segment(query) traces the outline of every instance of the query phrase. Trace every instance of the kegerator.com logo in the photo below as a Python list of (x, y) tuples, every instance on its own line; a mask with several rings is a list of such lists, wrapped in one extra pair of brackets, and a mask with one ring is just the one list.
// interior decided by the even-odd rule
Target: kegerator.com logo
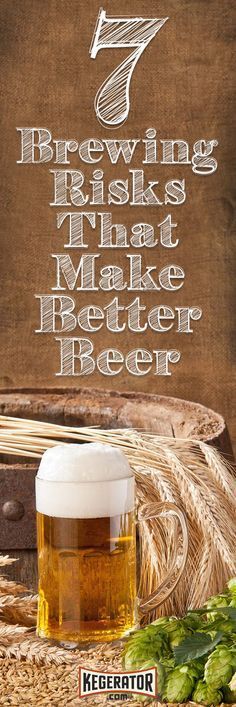
[(119, 673), (113, 672), (102, 673), (94, 670), (79, 667), (79, 697), (82, 698), (93, 694), (111, 693), (122, 694), (130, 693), (137, 694), (154, 698), (158, 696), (157, 691), (157, 671), (156, 666), (145, 670)]

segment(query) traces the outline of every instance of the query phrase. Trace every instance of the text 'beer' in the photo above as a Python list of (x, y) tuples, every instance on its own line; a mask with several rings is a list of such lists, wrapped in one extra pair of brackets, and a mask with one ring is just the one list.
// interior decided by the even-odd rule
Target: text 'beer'
[(38, 540), (39, 590), (38, 625), (38, 635), (65, 643), (73, 643), (114, 640), (122, 636), (136, 625), (136, 563), (134, 499), (134, 478), (125, 457), (119, 450), (100, 444), (55, 446), (44, 454), (36, 480), (36, 497)]

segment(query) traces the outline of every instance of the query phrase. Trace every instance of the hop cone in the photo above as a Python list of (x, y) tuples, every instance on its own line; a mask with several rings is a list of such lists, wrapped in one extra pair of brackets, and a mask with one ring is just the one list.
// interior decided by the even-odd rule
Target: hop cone
[(194, 677), (198, 679), (203, 677), (204, 673), (205, 663), (204, 658), (198, 658), (188, 664), (191, 669), (191, 673), (192, 677)]
[(187, 665), (188, 664), (176, 667), (168, 676), (164, 692), (163, 698), (169, 702), (179, 702), (181, 703), (186, 701), (190, 696), (192, 692), (195, 681), (195, 677), (191, 668)]
[(222, 696), (221, 692), (216, 689), (212, 686), (207, 685), (203, 680), (199, 680), (192, 695), (192, 700), (200, 704), (208, 706), (213, 705), (217, 705), (221, 704)]
[(174, 618), (172, 617), (161, 617), (152, 622), (151, 626), (155, 626), (162, 630), (163, 628), (165, 629), (168, 624), (169, 623), (171, 618)]
[[(219, 621), (217, 624), (217, 629), (218, 631), (222, 631), (225, 634), (229, 633), (233, 633), (235, 632), (236, 624), (235, 620), (228, 618), (222, 618), (222, 621)], [(236, 605), (236, 599), (235, 601), (235, 607)], [(232, 604), (233, 603), (230, 603), (230, 607)]]
[(211, 654), (208, 659), (206, 664), (205, 669), (204, 677), (207, 684), (213, 686), (217, 689), (227, 685), (232, 677), (233, 673), (233, 668), (234, 660), (231, 649), (226, 646), (218, 646)]
[(165, 634), (169, 641), (171, 648), (175, 646), (179, 645), (190, 632), (186, 626), (184, 620), (178, 619), (174, 617), (169, 617), (169, 619), (165, 619), (165, 623), (160, 622), (164, 620), (159, 620), (158, 626), (161, 631)]
[(229, 598), (222, 594), (223, 595), (218, 594), (220, 595), (216, 595), (209, 598), (204, 606), (206, 606), (207, 609), (214, 609), (222, 607), (227, 607), (228, 605)]
[(158, 633), (157, 629), (153, 625), (136, 632), (127, 640), (123, 655), (123, 661), (125, 669), (128, 670), (137, 669), (143, 666), (144, 662), (152, 660), (154, 664), (167, 650), (168, 647), (164, 637)]
[[(228, 606), (230, 600), (230, 596), (227, 597), (223, 595), (216, 595), (211, 597), (210, 597), (204, 606), (209, 610), (214, 609), (226, 607)], [(211, 613), (207, 613), (207, 619), (211, 621), (212, 621), (213, 615), (215, 620), (217, 618), (222, 618), (222, 614), (214, 612), (214, 615), (210, 612)]]
[(182, 619), (178, 619), (174, 616), (168, 617), (162, 617), (156, 620), (152, 624), (152, 626), (156, 626), (160, 631), (168, 636), (170, 641), (171, 647), (178, 645), (185, 637), (192, 633), (192, 629), (199, 628), (199, 615), (191, 612)]
[(229, 580), (228, 585), (227, 584), (230, 594), (235, 595), (236, 595), (236, 578), (233, 578)]
[[(201, 620), (198, 614), (193, 612), (189, 613), (188, 612), (186, 616), (184, 619), (184, 623), (187, 628), (191, 629), (195, 629), (199, 630), (201, 624)], [(204, 627), (205, 623), (205, 621), (203, 624)]]

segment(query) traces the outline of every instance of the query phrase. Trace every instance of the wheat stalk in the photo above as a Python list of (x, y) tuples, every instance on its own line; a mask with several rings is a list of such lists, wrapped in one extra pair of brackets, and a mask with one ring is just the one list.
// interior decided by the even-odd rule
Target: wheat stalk
[(24, 593), (29, 591), (27, 587), (23, 584), (19, 584), (13, 580), (9, 580), (8, 578), (3, 575), (0, 574), (0, 596), (3, 595), (7, 594), (7, 595), (11, 594), (15, 596), (20, 595)]
[(16, 624), (12, 625), (1, 621), (0, 624), (0, 643), (5, 643), (6, 641), (6, 645), (11, 639), (11, 641), (15, 639), (16, 637), (21, 638), (23, 634), (31, 632), (34, 629)]
[(29, 627), (35, 626), (36, 621), (37, 605), (37, 596), (29, 595), (18, 597), (20, 596), (10, 595), (5, 594), (0, 596), (0, 619), (5, 621), (9, 623), (15, 623), (24, 624)]
[(4, 556), (0, 555), (0, 567), (4, 567), (9, 565), (12, 564), (17, 561), (17, 558), (13, 558), (9, 557), (9, 555)]
[(235, 503), (235, 480), (232, 476), (232, 473), (227, 473), (232, 471), (230, 464), (225, 459), (222, 465), (222, 459), (218, 451), (207, 445), (199, 441), (199, 447), (203, 453), (207, 463), (208, 469), (211, 472), (213, 480), (220, 487), (227, 498), (231, 499), (233, 504)]
[(19, 636), (19, 641), (15, 640), (13, 642), (9, 641), (3, 641), (0, 634), (0, 654), (2, 657), (9, 658), (13, 657), (17, 659), (29, 661), (39, 665), (43, 664), (48, 665), (52, 664), (57, 665), (74, 663), (76, 659), (75, 654), (55, 646), (50, 646), (47, 641), (43, 641), (42, 639), (38, 639), (34, 636), (25, 638), (24, 636), (23, 639)]

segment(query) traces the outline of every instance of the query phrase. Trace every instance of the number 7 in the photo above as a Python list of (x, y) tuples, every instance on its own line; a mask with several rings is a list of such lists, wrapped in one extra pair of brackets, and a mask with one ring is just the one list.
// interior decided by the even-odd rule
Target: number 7
[(97, 117), (100, 122), (107, 127), (117, 127), (127, 119), (129, 112), (130, 104), (129, 91), (131, 78), (135, 67), (141, 55), (149, 43), (164, 24), (168, 18), (159, 19), (155, 18), (147, 19), (138, 17), (134, 18), (107, 17), (106, 12), (101, 8), (99, 12), (95, 29), (90, 50), (91, 58), (95, 59), (99, 50), (106, 48), (131, 48), (135, 47), (135, 49), (108, 77), (97, 92), (94, 104)]

